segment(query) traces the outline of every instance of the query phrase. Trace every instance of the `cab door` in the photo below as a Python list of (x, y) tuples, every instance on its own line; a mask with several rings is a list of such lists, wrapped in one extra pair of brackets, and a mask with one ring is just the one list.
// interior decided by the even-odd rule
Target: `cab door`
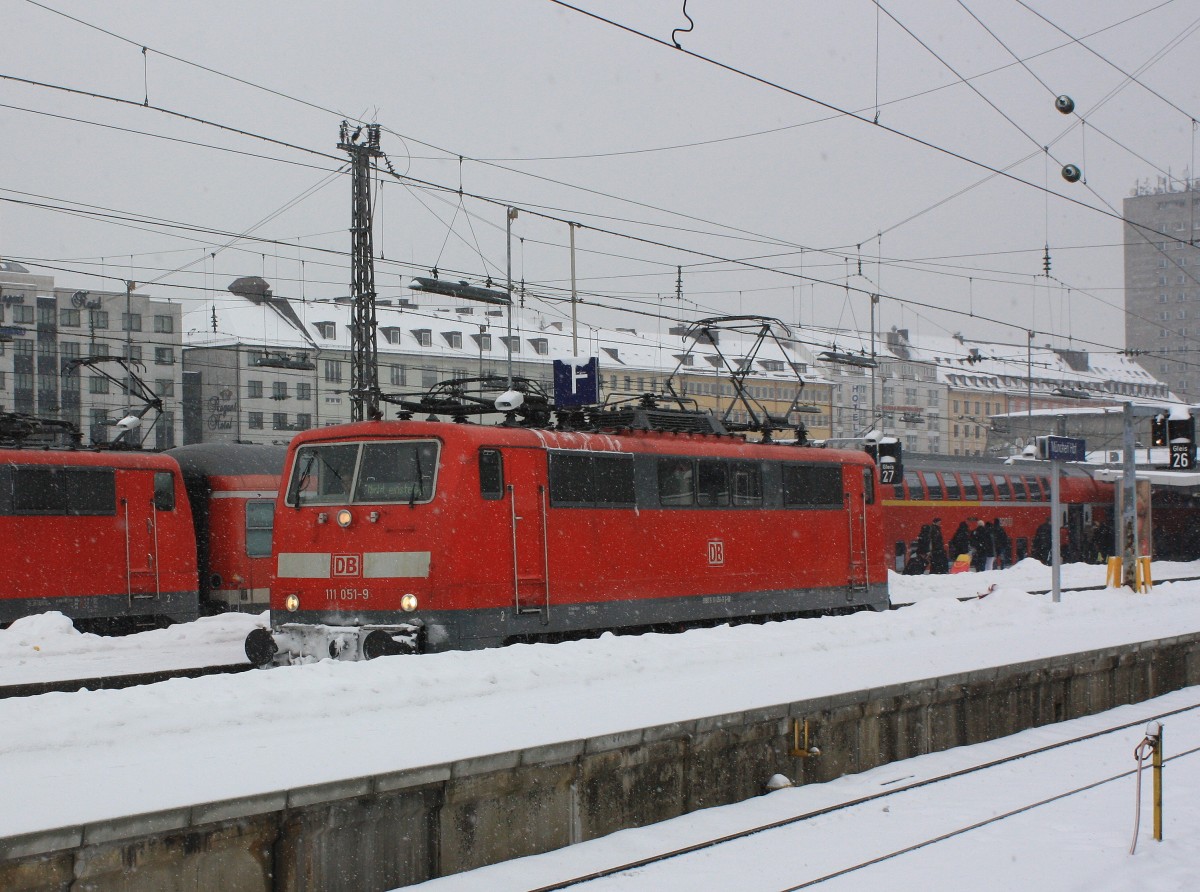
[(118, 511), (119, 522), (124, 528), (126, 579), (127, 594), (131, 600), (157, 597), (160, 592), (158, 533), (158, 521), (156, 505), (156, 478), (163, 477), (168, 485), (172, 485), (170, 473), (136, 470), (119, 472)]
[(547, 479), (547, 457), (545, 451), (533, 449), (504, 449), (503, 454), (505, 481), (505, 497), (509, 504), (513, 577), (513, 603), (517, 613), (543, 613), (543, 621), (548, 621), (549, 596), (547, 512), (548, 504)]
[(855, 473), (852, 466), (847, 472), (846, 481), (845, 505), (848, 522), (848, 580), (850, 592), (867, 590), (869, 579), (869, 549), (867, 515), (867, 503), (874, 500), (874, 472), (872, 468), (861, 468), (861, 475)]

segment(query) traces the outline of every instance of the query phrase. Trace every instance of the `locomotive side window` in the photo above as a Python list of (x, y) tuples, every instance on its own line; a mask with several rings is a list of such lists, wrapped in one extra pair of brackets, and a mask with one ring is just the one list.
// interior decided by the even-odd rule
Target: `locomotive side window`
[(175, 497), (174, 476), (169, 472), (155, 472), (154, 479), (154, 506), (156, 511), (171, 511), (175, 509)]
[(115, 471), (110, 468), (60, 468), (41, 466), (19, 466), (12, 469), (12, 513), (35, 515), (114, 515), (116, 511)]
[(963, 472), (962, 477), (962, 498), (966, 500), (977, 500), (979, 497), (978, 486), (974, 478), (971, 474)]
[(490, 449), (481, 449), (479, 453), (479, 465), (481, 497), (486, 500), (498, 500), (504, 497), (504, 481), (502, 455), (498, 450)]
[(910, 499), (915, 500), (925, 500), (925, 490), (924, 485), (918, 477), (916, 472), (909, 472), (905, 474), (905, 479)]
[(246, 501), (246, 554), (250, 557), (270, 557), (271, 550), (275, 502), (271, 500), (262, 500), (252, 499)]
[(607, 455), (600, 454), (593, 456), (594, 467), (593, 471), (595, 484), (595, 502), (600, 505), (633, 507), (636, 501), (634, 487), (634, 464), (632, 455), (617, 454)]
[(732, 467), (733, 475), (733, 505), (738, 506), (761, 506), (763, 499), (762, 479), (761, 468), (758, 464), (746, 462), (735, 462)]
[[(785, 463), (782, 467), (783, 493), (784, 504), (788, 506), (810, 507), (821, 506), (841, 507), (843, 503), (842, 471), (839, 466), (809, 465)], [(873, 492), (867, 502), (873, 501)], [(873, 475), (871, 481), (873, 487)]]
[(551, 505), (589, 505), (593, 502), (594, 484), (591, 456), (585, 453), (559, 452), (550, 452), (549, 485)]
[(723, 461), (701, 460), (698, 464), (698, 504), (702, 506), (714, 506), (721, 507), (730, 505), (730, 499), (727, 464)]
[(635, 504), (633, 456), (624, 454), (596, 454), (581, 452), (551, 451), (549, 455), (549, 483), (551, 504), (557, 506), (598, 507), (631, 507)]
[(695, 502), (693, 465), (691, 459), (665, 458), (659, 460), (657, 466), (659, 501), (663, 506), (692, 506)]

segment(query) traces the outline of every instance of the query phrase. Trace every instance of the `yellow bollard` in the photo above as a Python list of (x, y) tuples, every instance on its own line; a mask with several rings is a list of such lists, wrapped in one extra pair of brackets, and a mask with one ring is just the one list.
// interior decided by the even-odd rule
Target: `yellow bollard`
[(1106, 588), (1120, 588), (1122, 584), (1122, 558), (1119, 556), (1108, 557), (1107, 565)]
[(1135, 577), (1136, 583), (1136, 591), (1140, 593), (1147, 593), (1151, 591), (1153, 586), (1151, 575), (1151, 559), (1148, 557), (1138, 557)]

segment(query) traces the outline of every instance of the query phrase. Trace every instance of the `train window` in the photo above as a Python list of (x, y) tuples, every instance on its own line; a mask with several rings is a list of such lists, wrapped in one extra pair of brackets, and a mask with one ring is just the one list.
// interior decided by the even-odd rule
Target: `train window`
[(1037, 478), (1030, 476), (1025, 476), (1024, 479), (1028, 490), (1030, 501), (1040, 501), (1042, 497)]
[(659, 502), (665, 506), (690, 506), (695, 504), (693, 463), (690, 459), (674, 458), (659, 459), (657, 467)]
[(250, 557), (268, 557), (271, 553), (273, 523), (275, 504), (274, 500), (252, 499), (246, 501), (246, 555)]
[(908, 498), (914, 500), (925, 500), (925, 490), (924, 485), (917, 476), (915, 472), (910, 472), (905, 474), (905, 481), (907, 485), (908, 494)]
[(1008, 479), (1005, 475), (996, 475), (995, 479), (996, 485), (996, 496), (997, 500), (1011, 500), (1012, 496)]
[(982, 501), (994, 501), (995, 497), (994, 487), (992, 479), (988, 474), (979, 474), (978, 477), (980, 484), (980, 496)]
[(1051, 484), (1048, 477), (1039, 477), (1040, 481), (1044, 500), (1049, 501), (1051, 496)]
[(873, 472), (868, 469), (863, 469), (864, 485), (864, 497), (865, 503), (869, 505), (875, 503), (875, 477)]
[(962, 486), (962, 499), (974, 501), (979, 498), (978, 486), (973, 475), (966, 473), (961, 474)]
[(482, 499), (489, 500), (497, 500), (503, 498), (504, 490), (504, 484), (502, 454), (497, 450), (491, 449), (480, 449), (479, 454), (480, 490)]
[(633, 507), (636, 502), (634, 486), (634, 463), (632, 455), (622, 454), (598, 454), (593, 456), (594, 467), (595, 501), (597, 505)]
[(957, 474), (950, 472), (943, 472), (942, 476), (945, 484), (945, 499), (956, 501), (960, 499), (960, 484)]
[(839, 465), (806, 465), (786, 462), (782, 467), (783, 496), (784, 504), (788, 506), (842, 506), (843, 500), (842, 471)]
[(1012, 486), (1013, 496), (1014, 500), (1027, 501), (1028, 497), (1025, 487), (1023, 479), (1015, 476), (1009, 479)]
[(698, 482), (697, 503), (701, 506), (728, 506), (730, 502), (728, 465), (724, 461), (702, 460), (698, 462)]
[(154, 479), (154, 506), (156, 511), (172, 511), (175, 507), (175, 498), (174, 475), (169, 472), (155, 472)]
[(114, 515), (116, 511), (115, 471), (110, 468), (65, 468), (42, 466), (20, 466), (12, 469), (12, 513), (38, 515)]
[(297, 452), (288, 492), (288, 503), (298, 505), (345, 502), (349, 500), (351, 485), (360, 445), (356, 443), (337, 444), (301, 447)]
[(549, 487), (551, 504), (558, 506), (632, 506), (635, 502), (633, 475), (633, 456), (623, 454), (595, 454), (584, 452), (551, 451), (549, 465)]
[(741, 462), (735, 462), (732, 467), (733, 485), (733, 505), (738, 506), (761, 506), (763, 500), (761, 466), (755, 463)]
[(371, 503), (386, 502), (426, 502), (432, 499), (437, 466), (438, 444), (432, 441), (393, 441), (363, 444), (356, 482), (354, 501)]
[(937, 475), (932, 472), (918, 472), (918, 474), (923, 480), (930, 500), (939, 500), (943, 499), (943, 492), (942, 485)]

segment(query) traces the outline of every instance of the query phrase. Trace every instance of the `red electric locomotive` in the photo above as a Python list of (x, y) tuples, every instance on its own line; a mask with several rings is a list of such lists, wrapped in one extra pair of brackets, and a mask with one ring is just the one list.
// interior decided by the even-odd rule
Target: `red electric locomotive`
[(648, 628), (887, 606), (885, 543), (874, 465), (864, 453), (761, 444), (726, 435), (624, 429), (611, 433), (413, 421), (378, 421), (324, 428), (299, 434), (291, 443), (275, 516), (276, 579), (271, 591), (272, 634), (260, 629), (247, 640), (247, 656), (258, 665), (331, 656), (354, 659), (392, 653), (478, 648), (516, 641), (548, 640), (607, 629)]
[(191, 513), (177, 462), (167, 456), (137, 452), (43, 449), (1, 449), (0, 454), (0, 548), (7, 557), (0, 583), (0, 625), (34, 613), (57, 610), (86, 625), (102, 630), (132, 621), (188, 621), (196, 618), (198, 610), (196, 556)]
[[(979, 522), (992, 523), (998, 519), (1012, 548), (1005, 564), (1033, 555), (1034, 536), (1041, 525), (1050, 521), (1051, 481), (1046, 463), (1018, 461), (1009, 464), (1000, 459), (905, 455), (903, 483), (881, 487), (886, 538), (896, 571), (903, 571), (924, 526), (939, 518), (946, 546), (963, 523), (971, 532)], [(1060, 477), (1060, 501), (1064, 511), (1063, 522), (1068, 544), (1082, 544), (1088, 537), (1088, 529), (1102, 528), (1111, 518), (1114, 494), (1112, 485), (1094, 480), (1082, 466), (1064, 465)]]
[(269, 591), (274, 571), (271, 543), (276, 498), (287, 447), (243, 444), (197, 444), (171, 449), (166, 453), (179, 462), (194, 514), (201, 609), (208, 614), (228, 611), (261, 612), (269, 607)]

